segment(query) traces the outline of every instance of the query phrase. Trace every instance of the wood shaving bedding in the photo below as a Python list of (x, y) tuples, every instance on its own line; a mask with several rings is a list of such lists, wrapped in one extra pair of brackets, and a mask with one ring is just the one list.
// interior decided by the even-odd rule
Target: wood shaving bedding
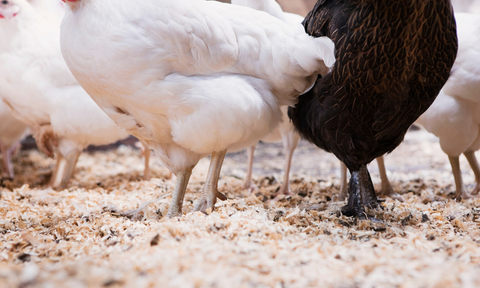
[[(371, 212), (378, 220), (360, 221), (340, 215), (339, 210), (344, 203), (335, 199), (339, 187), (338, 162), (333, 156), (302, 142), (293, 159), (292, 188), (297, 194), (272, 201), (282, 175), (283, 158), (281, 144), (259, 145), (255, 160), (254, 175), (258, 189), (252, 194), (241, 190), (247, 157), (244, 152), (229, 155), (225, 162), (219, 187), (229, 200), (217, 203), (216, 210), (207, 215), (192, 211), (208, 168), (208, 159), (202, 160), (194, 172), (184, 200), (184, 216), (173, 219), (165, 218), (176, 179), (156, 159), (153, 164), (151, 181), (141, 181), (143, 163), (137, 150), (124, 146), (114, 151), (85, 153), (81, 157), (69, 190), (55, 191), (44, 186), (54, 162), (35, 151), (22, 152), (14, 167), (18, 177), (13, 181), (4, 181), (0, 193), (0, 287), (315, 287), (480, 287), (480, 199), (472, 199), (458, 203), (451, 199), (454, 187), (447, 156), (440, 149), (435, 139), (422, 131), (408, 133), (404, 144), (385, 159), (394, 190), (401, 193), (405, 202), (387, 199), (380, 210)], [(465, 183), (473, 184), (474, 177), (464, 160), (462, 166)], [(374, 182), (379, 183), (378, 171), (375, 163), (369, 167)]]

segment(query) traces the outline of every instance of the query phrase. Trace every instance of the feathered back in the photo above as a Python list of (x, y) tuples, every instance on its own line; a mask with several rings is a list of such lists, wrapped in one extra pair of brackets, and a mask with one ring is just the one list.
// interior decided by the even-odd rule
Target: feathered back
[(334, 41), (336, 49), (336, 61), (331, 73), (319, 81), (313, 91), (302, 97), (296, 111), (292, 111), (293, 120), (297, 122), (298, 129), (305, 129), (304, 135), (319, 146), (336, 154), (349, 168), (368, 163), (375, 158), (393, 150), (402, 140), (409, 126), (429, 107), (448, 78), (457, 53), (457, 39), (452, 7), (449, 0), (319, 0), (303, 22), (307, 33), (317, 37), (328, 36)]

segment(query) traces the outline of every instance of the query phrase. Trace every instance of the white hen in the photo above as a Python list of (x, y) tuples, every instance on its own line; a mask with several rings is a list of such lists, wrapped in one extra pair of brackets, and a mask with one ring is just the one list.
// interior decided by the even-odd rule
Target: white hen
[(217, 198), (226, 199), (216, 188), (226, 150), (238, 150), (252, 145), (277, 126), (281, 119), (280, 105), (294, 104), (297, 96), (311, 86), (318, 73), (325, 73), (333, 63), (333, 43), (327, 38), (314, 39), (305, 34), (302, 27), (295, 28), (265, 13), (242, 7), (212, 1), (192, 0), (148, 0), (135, 2), (123, 0), (68, 0), (70, 10), (63, 21), (61, 38), (63, 54), (71, 70), (84, 88), (108, 115), (129, 132), (155, 148), (157, 153), (170, 170), (177, 175), (177, 182), (168, 217), (180, 216), (183, 199), (192, 169), (202, 157), (212, 153), (212, 159), (201, 199), (196, 206), (197, 211), (213, 208)]
[(33, 1), (32, 5), (25, 0), (5, 0), (0, 3), (2, 8), (16, 11), (15, 17), (8, 19), (0, 19), (0, 37), (2, 41), (0, 56), (0, 94), (4, 101), (11, 109), (15, 117), (25, 122), (31, 129), (40, 150), (50, 156), (56, 153), (57, 163), (53, 174), (50, 183), (54, 188), (65, 188), (74, 170), (78, 157), (83, 149), (91, 144), (96, 145), (108, 144), (127, 137), (127, 133), (119, 128), (92, 100), (73, 77), (61, 55), (59, 40), (61, 16), (58, 10), (50, 9), (53, 5), (61, 5), (58, 0)]
[[(468, 198), (472, 195), (464, 190), (459, 161), (459, 156), (463, 153), (466, 157), (474, 173), (477, 185), (471, 194), (478, 194), (480, 190), (480, 168), (474, 153), (480, 149), (480, 22), (480, 15), (460, 13), (455, 13), (457, 25), (458, 43), (458, 53), (452, 70), (452, 74), (434, 102), (425, 113), (420, 116), (416, 123), (422, 126), (428, 131), (438, 137), (442, 149), (449, 157), (455, 182), (457, 199)], [(380, 170), (385, 169), (382, 161), (379, 165)], [(388, 183), (388, 179), (382, 179), (382, 187), (384, 182)]]
[[(290, 122), (287, 114), (288, 110), (287, 106), (282, 107), (283, 121), (275, 130), (269, 133), (266, 137), (261, 140), (264, 142), (275, 142), (282, 141), (284, 147), (285, 159), (283, 183), (276, 194), (292, 194), (289, 183), (289, 175), (293, 153), (297, 146), (300, 139), (300, 135), (295, 130), (293, 126)], [(300, 26), (304, 18), (302, 16), (295, 14), (283, 12), (279, 4), (274, 0), (232, 0), (231, 3), (235, 5), (246, 6), (257, 10), (266, 12), (275, 17), (295, 26)], [(254, 153), (256, 144), (248, 149), (248, 162), (247, 173), (245, 181), (244, 188), (253, 191), (254, 187), (252, 179)]]
[(477, 185), (471, 194), (477, 194), (480, 190), (480, 169), (474, 152), (480, 149), (480, 21), (480, 15), (460, 13), (455, 13), (457, 24), (457, 30), (459, 45), (457, 57), (454, 65), (452, 74), (433, 104), (416, 122), (438, 137), (442, 149), (449, 157), (455, 181), (457, 199), (471, 197), (464, 189), (458, 157), (463, 153), (466, 157), (475, 175)]

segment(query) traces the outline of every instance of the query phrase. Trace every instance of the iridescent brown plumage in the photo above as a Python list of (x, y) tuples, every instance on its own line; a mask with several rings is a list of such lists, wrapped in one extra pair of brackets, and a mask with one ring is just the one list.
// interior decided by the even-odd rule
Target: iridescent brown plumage
[(376, 207), (376, 198), (366, 165), (377, 157), (390, 152), (400, 144), (409, 127), (431, 104), (448, 78), (456, 56), (457, 48), (456, 27), (450, 0), (319, 0), (314, 8), (307, 16), (304, 22), (306, 32), (316, 37), (327, 36), (333, 40), (336, 46), (336, 62), (331, 72), (324, 77), (318, 79), (314, 88), (300, 97), (299, 102), (290, 112), (290, 116), (297, 130), (307, 139), (321, 148), (331, 152), (344, 162), (352, 174), (349, 188), (350, 195), (348, 203), (342, 211), (348, 215), (365, 216), (363, 206)]

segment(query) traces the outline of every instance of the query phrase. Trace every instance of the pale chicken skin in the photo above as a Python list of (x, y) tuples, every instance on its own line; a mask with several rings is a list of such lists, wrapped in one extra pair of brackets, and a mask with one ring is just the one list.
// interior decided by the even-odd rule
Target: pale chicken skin
[(327, 38), (315, 39), (306, 35), (300, 27), (296, 28), (265, 13), (242, 7), (210, 1), (190, 0), (166, 1), (80, 0), (67, 2), (69, 10), (63, 22), (61, 35), (62, 51), (68, 65), (79, 82), (96, 102), (118, 125), (154, 148), (167, 167), (177, 175), (177, 182), (168, 216), (174, 217), (182, 214), (182, 203), (191, 171), (200, 159), (210, 154), (212, 158), (202, 197), (196, 204), (196, 210), (213, 209), (217, 198), (226, 199), (216, 188), (225, 152), (243, 149), (254, 144), (278, 125), (282, 118), (280, 106), (294, 104), (299, 94), (311, 87), (319, 73), (326, 73), (333, 62), (333, 43)]
[(74, 170), (78, 157), (83, 149), (90, 145), (99, 145), (108, 144), (126, 138), (128, 134), (117, 126), (94, 102), (78, 83), (69, 70), (61, 54), (59, 41), (62, 3), (56, 0), (28, 2), (24, 0), (8, 0), (10, 5), (17, 11), (14, 17), (7, 19), (0, 19), (0, 33), (2, 41), (0, 55), (0, 96), (15, 117), (29, 126), (41, 151), (52, 157), (56, 154), (57, 163), (49, 185), (59, 189), (66, 188)]

